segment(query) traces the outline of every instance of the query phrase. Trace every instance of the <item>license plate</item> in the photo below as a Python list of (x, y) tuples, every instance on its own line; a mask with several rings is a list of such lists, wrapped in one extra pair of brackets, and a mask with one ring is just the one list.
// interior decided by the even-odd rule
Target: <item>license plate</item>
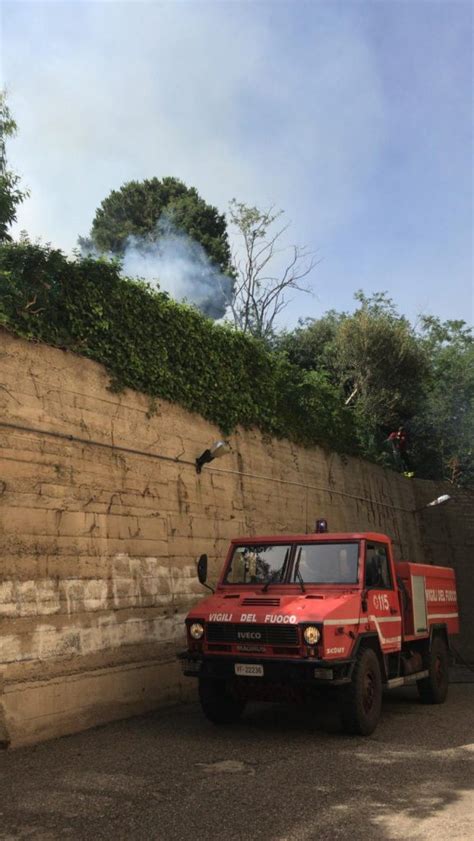
[(334, 675), (332, 669), (322, 668), (314, 668), (314, 677), (320, 679), (332, 680)]
[(236, 675), (245, 676), (263, 676), (264, 672), (263, 666), (259, 664), (235, 664), (234, 668)]

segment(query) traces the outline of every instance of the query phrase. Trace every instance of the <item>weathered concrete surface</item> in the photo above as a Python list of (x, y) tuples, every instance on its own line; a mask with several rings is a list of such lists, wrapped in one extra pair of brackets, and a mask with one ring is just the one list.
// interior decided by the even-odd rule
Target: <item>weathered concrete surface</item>
[(0, 755), (0, 840), (5, 841), (86, 841), (90, 839), (188, 841), (259, 839), (263, 841), (333, 841), (340, 838), (355, 841), (468, 841), (472, 840), (474, 733), (474, 684), (452, 686), (446, 705), (427, 707), (418, 704), (414, 689), (385, 696), (381, 724), (371, 739), (344, 737), (331, 707), (320, 705), (302, 714), (299, 707), (253, 707), (239, 725), (221, 729), (206, 722), (196, 705), (187, 705), (30, 748)]
[[(239, 430), (232, 438), (233, 454), (195, 474), (194, 459), (220, 434), (216, 428), (199, 417), (161, 400), (153, 413), (146, 396), (128, 390), (119, 395), (110, 393), (108, 376), (101, 366), (69, 353), (20, 340), (0, 330), (0, 742), (18, 745), (70, 732), (186, 697), (190, 685), (183, 683), (173, 653), (183, 644), (183, 617), (202, 591), (195, 577), (195, 557), (208, 551), (214, 577), (221, 565), (229, 537), (244, 533), (311, 531), (317, 516), (327, 516), (332, 527), (341, 530), (376, 530), (393, 536), (397, 556), (456, 565), (464, 620), (468, 620), (474, 584), (474, 548), (473, 493), (456, 493), (457, 504), (414, 515), (413, 510), (446, 489), (434, 483), (415, 482), (358, 460), (265, 439), (259, 432)], [(474, 659), (473, 632), (465, 630), (460, 642), (465, 658)]]

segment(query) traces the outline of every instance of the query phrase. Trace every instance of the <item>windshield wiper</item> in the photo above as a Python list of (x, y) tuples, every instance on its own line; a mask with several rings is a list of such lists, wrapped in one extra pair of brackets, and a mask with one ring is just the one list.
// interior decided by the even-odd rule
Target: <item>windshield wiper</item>
[(288, 560), (289, 554), (289, 550), (287, 549), (283, 563), (280, 569), (274, 571), (267, 580), (262, 588), (262, 592), (266, 592), (271, 583), (273, 583), (277, 576), (280, 575), (280, 582)]
[(295, 577), (297, 577), (300, 583), (301, 588), (304, 593), (306, 592), (305, 583), (304, 585), (304, 580), (299, 570), (299, 564), (301, 556), (302, 551), (302, 547), (300, 547), (297, 558), (295, 564)]
[(262, 589), (262, 592), (266, 592), (271, 583), (273, 583), (277, 576), (281, 574), (283, 567), (279, 569), (274, 571), (273, 572), (267, 580), (264, 585)]
[(301, 588), (303, 593), (307, 592), (306, 591), (304, 580), (299, 570), (298, 568), (295, 573), (300, 583)]

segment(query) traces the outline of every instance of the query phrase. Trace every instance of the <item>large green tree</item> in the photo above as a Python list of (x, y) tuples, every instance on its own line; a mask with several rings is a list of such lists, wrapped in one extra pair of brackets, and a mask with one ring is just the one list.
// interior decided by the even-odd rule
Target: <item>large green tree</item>
[(292, 364), (311, 372), (324, 373), (339, 390), (341, 404), (352, 407), (361, 451), (369, 458), (389, 465), (391, 461), (385, 442), (389, 431), (402, 424), (408, 428), (409, 459), (418, 477), (446, 480), (458, 485), (474, 485), (474, 331), (463, 321), (442, 321), (432, 316), (421, 316), (417, 330), (398, 312), (390, 299), (382, 292), (369, 297), (360, 292), (355, 295), (359, 305), (353, 314), (331, 311), (319, 319), (302, 321), (295, 330), (278, 337), (276, 344)]
[(6, 242), (12, 240), (8, 230), (17, 218), (17, 206), (28, 196), (28, 191), (20, 189), (20, 177), (8, 168), (6, 152), (6, 140), (15, 135), (17, 127), (8, 107), (5, 91), (0, 91), (0, 242)]
[[(109, 252), (118, 256), (122, 256), (129, 236), (145, 237), (149, 241), (163, 236), (163, 223), (187, 234), (195, 241), (201, 244), (209, 257), (225, 274), (231, 272), (231, 257), (227, 234), (225, 215), (202, 199), (195, 188), (187, 186), (177, 178), (166, 177), (161, 180), (157, 178), (125, 183), (120, 189), (112, 191), (102, 202), (96, 212), (92, 225), (89, 242), (100, 252)], [(87, 241), (79, 239), (82, 244)]]
[(424, 389), (425, 395), (423, 407), (413, 422), (413, 445), (421, 473), (428, 478), (443, 478), (457, 485), (474, 484), (474, 331), (462, 320), (441, 322), (437, 317), (429, 316), (421, 319), (420, 341), (424, 346), (430, 362), (429, 376)]
[(367, 297), (361, 291), (355, 296), (360, 304), (353, 314), (341, 320), (337, 331), (336, 346), (341, 382), (350, 401), (362, 411), (369, 427), (391, 427), (414, 416), (420, 407), (423, 397), (423, 388), (429, 369), (427, 356), (408, 320), (398, 313), (392, 301), (382, 293)]
[(425, 386), (429, 375), (429, 362), (426, 347), (420, 342), (408, 320), (398, 313), (392, 301), (382, 292), (369, 297), (358, 291), (355, 296), (358, 306), (352, 314), (330, 312), (320, 320), (304, 322), (295, 332), (283, 336), (279, 345), (288, 355), (291, 362), (302, 366), (307, 370), (325, 371), (334, 385), (339, 387), (342, 401), (353, 409), (356, 417), (360, 446), (365, 455), (380, 461), (387, 461), (389, 457), (384, 445), (388, 432), (415, 417), (422, 405)]

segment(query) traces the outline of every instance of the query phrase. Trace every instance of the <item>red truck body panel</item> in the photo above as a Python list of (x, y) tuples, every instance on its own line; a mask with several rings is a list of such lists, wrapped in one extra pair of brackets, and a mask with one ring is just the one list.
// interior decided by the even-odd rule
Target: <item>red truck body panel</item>
[[(300, 646), (293, 643), (291, 629), (295, 632), (298, 644), (298, 626), (304, 623), (322, 625), (323, 633), (319, 648), (320, 656), (326, 659), (338, 659), (349, 655), (354, 643), (353, 634), (358, 631), (360, 608), (360, 593), (341, 585), (338, 593), (335, 587), (328, 588), (325, 594), (315, 595), (308, 591), (303, 595), (298, 585), (291, 585), (292, 594), (288, 595), (289, 585), (274, 585), (269, 593), (262, 594), (261, 589), (247, 588), (245, 593), (238, 592), (239, 588), (233, 586), (235, 596), (228, 593), (224, 595), (217, 594), (206, 599), (193, 609), (188, 616), (188, 621), (204, 620), (208, 625), (213, 623), (226, 624), (230, 627), (239, 626), (232, 639), (224, 643), (206, 640), (204, 649), (215, 655), (243, 654), (257, 654), (264, 657), (284, 656), (301, 657)], [(266, 627), (288, 629), (288, 634), (282, 632), (278, 641), (274, 635), (265, 633)]]
[(397, 575), (402, 581), (406, 589), (408, 596), (407, 604), (403, 612), (404, 624), (404, 636), (416, 638), (426, 636), (432, 626), (445, 625), (450, 635), (459, 633), (459, 618), (456, 587), (455, 574), (452, 568), (406, 562), (399, 562), (395, 564)]

